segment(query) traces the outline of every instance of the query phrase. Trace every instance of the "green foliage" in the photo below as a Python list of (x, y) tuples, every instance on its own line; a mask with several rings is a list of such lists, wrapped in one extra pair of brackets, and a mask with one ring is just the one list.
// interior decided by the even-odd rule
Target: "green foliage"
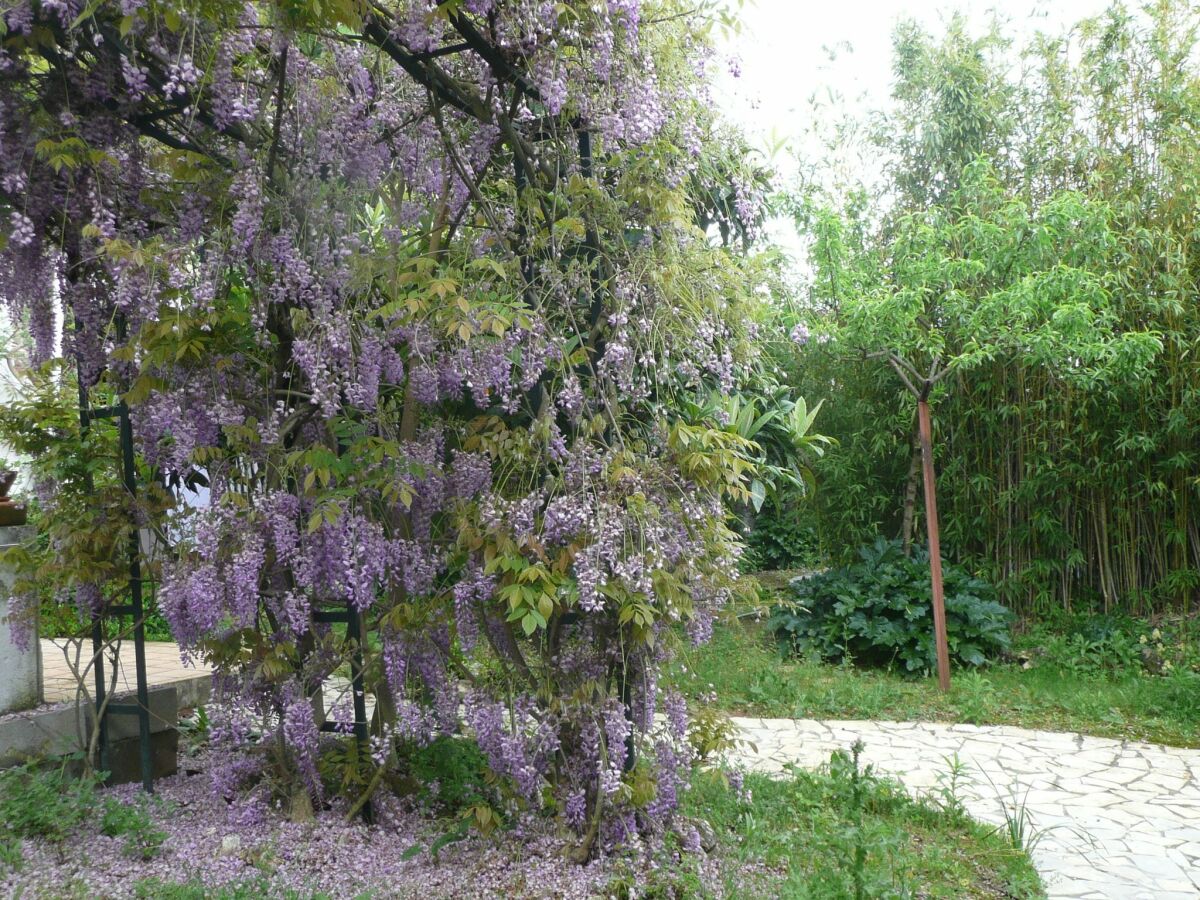
[(1018, 799), (1014, 786), (1011, 805), (1007, 803), (1001, 804), (1005, 821), (1003, 826), (998, 826), (996, 832), (1015, 850), (1030, 854), (1042, 840), (1046, 830), (1037, 828), (1027, 806), (1028, 790)]
[(1141, 646), (1133, 621), (1124, 617), (1104, 616), (1077, 617), (1064, 631), (1048, 635), (1044, 647), (1044, 654), (1036, 661), (1040, 665), (1046, 665), (1061, 671), (1089, 674), (1110, 673), (1125, 671), (1141, 671)]
[(953, 686), (958, 696), (958, 706), (962, 721), (974, 724), (983, 724), (993, 720), (997, 706), (997, 688), (984, 674), (977, 670), (973, 670), (957, 674)]
[(899, 22), (893, 37), (893, 95), (897, 111), (892, 118), (875, 126), (871, 137), (877, 148), (894, 157), (890, 173), (900, 193), (899, 205), (912, 210), (940, 202), (958, 188), (962, 171), (979, 155), (998, 156), (1010, 138), (1015, 123), (1013, 86), (1005, 81), (1001, 65), (1007, 42), (994, 25), (977, 38), (970, 33), (971, 24), (961, 12), (951, 16), (941, 37), (930, 34), (912, 19)]
[[(6, 548), (2, 561), (16, 573), (11, 589), (15, 595), (34, 598), (21, 606), (31, 613), (41, 611), (41, 634), (52, 637), (76, 637), (89, 633), (90, 625), (73, 605), (61, 602), (83, 590), (111, 600), (125, 595), (128, 583), (128, 544), (136, 519), (159, 518), (174, 501), (160, 485), (143, 476), (136, 509), (123, 485), (116, 427), (103, 419), (85, 431), (80, 428), (76, 377), (61, 359), (24, 374), (18, 393), (0, 406), (0, 444), (13, 449), (24, 458), (19, 468), (34, 481), (56, 486), (53, 504), (28, 503), (33, 537), (24, 544)], [(170, 632), (160, 614), (152, 608), (145, 622), (149, 639), (170, 640)], [(103, 382), (94, 389), (92, 401), (98, 408), (115, 402), (116, 394)], [(107, 638), (118, 637), (116, 622), (109, 622)], [(148, 565), (143, 574), (154, 576)]]
[(1017, 661), (954, 674), (950, 692), (940, 692), (934, 677), (917, 678), (905, 673), (826, 664), (812, 658), (790, 655), (780, 658), (775, 637), (760, 623), (733, 623), (717, 628), (710, 644), (692, 649), (671, 677), (688, 698), (738, 715), (830, 719), (880, 719), (896, 721), (972, 721), (1044, 730), (1067, 731), (1186, 747), (1200, 746), (1200, 673), (1192, 669), (1200, 660), (1181, 628), (1163, 629), (1164, 642), (1174, 667), (1160, 676), (1150, 676), (1143, 668), (1086, 672), (1062, 668), (1037, 650), (1046, 646), (1052, 634), (1046, 627), (1021, 635), (1012, 653)]
[(1021, 642), (1026, 646), (1027, 665), (1065, 673), (1114, 676), (1135, 675), (1158, 675), (1166, 677), (1200, 671), (1200, 649), (1194, 635), (1195, 624), (1187, 620), (1156, 625), (1121, 614), (1075, 615), (1055, 615), (1038, 624)]
[(800, 536), (807, 529), (799, 523), (797, 509), (811, 500), (815, 487), (812, 465), (836, 442), (813, 429), (816, 420), (824, 405), (823, 400), (810, 407), (805, 398), (779, 383), (769, 355), (762, 360), (740, 392), (728, 396), (712, 393), (705, 402), (682, 401), (680, 408), (688, 423), (694, 426), (715, 428), (733, 440), (738, 456), (754, 466), (745, 491), (729, 495), (747, 548), (740, 565), (744, 571), (791, 568), (802, 562), (811, 562), (816, 556), (815, 535)]
[(687, 807), (702, 814), (712, 826), (725, 852), (739, 863), (727, 871), (724, 895), (751, 898), (810, 898), (814, 900), (918, 896), (942, 898), (987, 895), (998, 889), (1019, 897), (1042, 897), (1039, 880), (1025, 853), (1009, 847), (995, 829), (971, 821), (965, 815), (948, 813), (928, 798), (912, 798), (899, 785), (858, 764), (853, 750), (834, 753), (828, 765), (817, 772), (791, 767), (782, 779), (748, 773), (741, 792), (733, 790), (723, 772), (700, 774), (687, 795)]
[(632, 859), (617, 861), (616, 872), (604, 883), (602, 896), (614, 900), (672, 900), (683, 897), (713, 897), (712, 889), (704, 880), (697, 854), (681, 852), (677, 834), (669, 833), (664, 838), (662, 849), (655, 851), (656, 861), (648, 869)]
[(413, 749), (406, 759), (409, 776), (420, 800), (443, 814), (455, 815), (473, 806), (487, 803), (495, 798), (495, 790), (488, 783), (488, 763), (483, 753), (475, 742), (442, 735), (426, 746)]
[(769, 379), (761, 379), (750, 393), (725, 396), (714, 394), (703, 404), (684, 401), (681, 408), (689, 420), (696, 423), (714, 420), (722, 432), (740, 439), (738, 446), (754, 466), (748, 497), (737, 497), (759, 512), (767, 498), (778, 498), (783, 491), (792, 492), (793, 496), (803, 496), (813, 488), (813, 478), (810, 463), (823, 455), (826, 447), (833, 442), (826, 436), (813, 431), (813, 424), (824, 402), (819, 402), (810, 409), (803, 397), (793, 397), (786, 388), (771, 385)]
[(0, 872), (9, 871), (19, 871), (23, 866), (23, 856), (21, 840), (17, 836), (5, 835), (0, 837)]
[(111, 798), (100, 799), (96, 791), (102, 779), (98, 774), (77, 774), (77, 759), (68, 758), (56, 763), (29, 763), (0, 772), (0, 865), (18, 868), (21, 862), (20, 839), (29, 838), (61, 843), (78, 830), (99, 819), (99, 833), (112, 837), (124, 837), (123, 851), (130, 856), (145, 860), (157, 855), (166, 836), (153, 822), (144, 799), (127, 803)]
[(1164, 2), (1135, 17), (1119, 4), (1063, 35), (1039, 35), (1013, 50), (998, 32), (973, 38), (956, 19), (938, 36), (906, 23), (896, 34), (894, 105), (872, 130), (870, 151), (888, 160), (884, 185), (834, 185), (797, 200), (798, 219), (812, 240), (813, 279), (806, 303), (835, 340), (809, 343), (788, 365), (788, 383), (801, 393), (828, 392), (837, 400), (821, 422), (840, 447), (812, 465), (822, 489), (806, 513), (835, 559), (879, 533), (899, 534), (911, 456), (912, 404), (893, 369), (882, 358), (856, 359), (850, 350), (899, 353), (922, 378), (936, 365), (950, 369), (933, 392), (943, 542), (985, 572), (1007, 602), (1020, 611), (1097, 610), (1142, 614), (1191, 606), (1200, 585), (1200, 481), (1200, 369), (1193, 363), (1200, 322), (1196, 293), (1199, 135), (1190, 126), (1200, 112), (1197, 11), (1190, 3)]
[(90, 776), (78, 777), (70, 772), (69, 759), (56, 766), (40, 766), (30, 763), (0, 771), (0, 839), (25, 838), (40, 838), (60, 843), (76, 828), (92, 816), (96, 805), (96, 780)]
[(726, 713), (710, 703), (692, 704), (689, 711), (688, 740), (695, 751), (697, 764), (702, 764), (736, 750), (748, 742), (739, 737), (740, 729), (729, 717)]
[[(769, 623), (783, 645), (799, 652), (812, 652), (826, 659), (852, 661), (863, 665), (902, 666), (907, 673), (925, 672), (933, 668), (935, 656), (928, 555), (918, 550), (906, 558), (899, 544), (879, 539), (874, 545), (862, 548), (858, 564), (795, 579), (790, 596), (774, 609)], [(948, 639), (951, 658), (962, 665), (981, 666), (1009, 647), (1011, 613), (993, 599), (992, 587), (960, 567), (943, 563)]]
[[(134, 884), (135, 896), (141, 900), (256, 900), (266, 895), (280, 896), (289, 900), (300, 900), (301, 895), (289, 889), (281, 893), (273, 889), (266, 876), (214, 887), (208, 886), (198, 881), (179, 883), (155, 879), (144, 879)], [(308, 900), (323, 900), (323, 894), (310, 895)]]
[(127, 803), (112, 799), (108, 799), (104, 802), (100, 830), (102, 834), (112, 837), (124, 836), (124, 852), (129, 856), (145, 860), (150, 859), (158, 853), (166, 836), (165, 832), (156, 827), (146, 808), (145, 802), (135, 801)]
[(741, 561), (742, 569), (749, 572), (785, 570), (814, 566), (821, 560), (819, 540), (810, 516), (805, 516), (800, 506), (807, 501), (807, 495), (797, 490), (785, 490), (775, 499), (768, 502), (754, 519), (753, 524), (745, 537), (746, 549)]
[[(91, 633), (91, 622), (84, 618), (76, 606), (61, 604), (48, 594), (42, 597), (39, 613), (39, 635), (45, 638), (77, 638)], [(145, 639), (149, 641), (173, 641), (168, 624), (152, 600), (148, 604), (149, 608), (144, 619)], [(119, 629), (118, 623), (110, 619), (105, 624), (107, 638), (112, 639), (117, 637)]]

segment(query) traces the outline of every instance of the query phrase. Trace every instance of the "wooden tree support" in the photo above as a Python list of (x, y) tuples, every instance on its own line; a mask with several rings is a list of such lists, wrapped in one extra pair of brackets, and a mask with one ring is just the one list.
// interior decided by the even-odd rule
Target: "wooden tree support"
[(923, 470), (924, 493), (930, 562), (933, 612), (938, 682), (940, 690), (948, 691), (950, 687), (950, 669), (941, 562), (934, 464), (933, 460), (931, 419), (927, 396), (920, 396), (918, 400), (919, 429)]

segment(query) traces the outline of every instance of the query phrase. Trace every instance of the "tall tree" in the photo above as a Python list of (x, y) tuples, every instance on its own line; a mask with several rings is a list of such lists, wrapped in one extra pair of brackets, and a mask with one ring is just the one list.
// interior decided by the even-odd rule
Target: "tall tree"
[[(989, 572), (1010, 602), (1027, 611), (1086, 605), (1137, 612), (1193, 603), (1200, 580), (1200, 519), (1196, 515), (1196, 367), (1188, 365), (1198, 332), (1193, 212), (1195, 133), (1186, 123), (1195, 117), (1197, 12), (1192, 4), (1165, 0), (1135, 14), (1118, 5), (1062, 34), (1042, 34), (1007, 52), (1001, 35), (980, 58), (989, 68), (979, 109), (993, 137), (970, 145), (989, 165), (999, 195), (1026, 210), (1013, 227), (1057, 215), (1006, 249), (1030, 260), (1035, 239), (1076, 260), (1059, 242), (1095, 239), (1094, 253), (1105, 260), (1101, 285), (1106, 329), (1110, 335), (1152, 333), (1161, 339), (1162, 351), (1140, 355), (1144, 367), (1126, 377), (1064, 378), (1061, 369), (1019, 347), (975, 360), (968, 376), (948, 375), (936, 395), (943, 530), (947, 546)], [(833, 550), (873, 539), (880, 529), (902, 529), (904, 497), (917, 494), (912, 480), (911, 405), (897, 404), (895, 375), (887, 365), (848, 362), (837, 346), (813, 341), (802, 352), (794, 383), (803, 390), (834, 388), (839, 398), (822, 423), (841, 447), (818, 463), (820, 523)], [(809, 300), (817, 308), (893, 275), (898, 223), (921, 210), (955, 212), (945, 198), (931, 204), (899, 186), (943, 165), (933, 156), (902, 178), (921, 135), (958, 133), (936, 117), (939, 106), (930, 100), (878, 116), (876, 152), (891, 163), (878, 190), (840, 185), (805, 208), (814, 221), (813, 261), (820, 265)], [(952, 83), (954, 55), (919, 54), (919, 85)], [(1083, 289), (1076, 297), (1049, 291), (1044, 297), (1069, 304), (1089, 296)], [(1079, 201), (1093, 211), (1077, 222), (1069, 217)], [(918, 46), (940, 48), (949, 38), (924, 38)], [(1089, 231), (1098, 209), (1105, 227)], [(841, 225), (823, 227), (826, 212)]]

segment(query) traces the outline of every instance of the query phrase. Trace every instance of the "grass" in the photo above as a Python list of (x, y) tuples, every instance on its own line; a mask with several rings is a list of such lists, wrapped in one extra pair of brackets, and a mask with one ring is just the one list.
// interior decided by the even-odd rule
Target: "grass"
[[(147, 879), (136, 882), (134, 886), (135, 896), (139, 900), (257, 900), (273, 892), (276, 897), (279, 892), (274, 890), (266, 876), (212, 888), (198, 881), (180, 884), (154, 879)], [(323, 900), (327, 895), (319, 894), (306, 898), (289, 891), (286, 895), (290, 900)]]
[(863, 897), (994, 898), (1030, 898), (1043, 896), (1040, 881), (1024, 851), (1014, 848), (1001, 831), (974, 822), (959, 811), (929, 798), (911, 799), (898, 784), (860, 770), (847, 754), (835, 754), (831, 764), (817, 772), (794, 770), (783, 779), (747, 774), (744, 787), (752, 794), (750, 803), (727, 786), (718, 772), (699, 776), (686, 805), (707, 817), (716, 830), (724, 856), (737, 864), (729, 867), (724, 889), (727, 896), (834, 900)]
[(715, 688), (717, 705), (733, 714), (772, 717), (966, 722), (1074, 732), (1187, 747), (1200, 747), (1200, 675), (1181, 669), (1157, 677), (1127, 668), (1110, 671), (1080, 671), (1046, 662), (1025, 670), (1016, 664), (999, 665), (972, 672), (954, 671), (950, 693), (940, 693), (933, 678), (914, 678), (877, 670), (861, 670), (847, 665), (835, 666), (800, 658), (782, 658), (771, 635), (760, 622), (737, 620), (717, 627), (711, 643), (685, 651), (671, 677), (684, 692), (695, 698)]

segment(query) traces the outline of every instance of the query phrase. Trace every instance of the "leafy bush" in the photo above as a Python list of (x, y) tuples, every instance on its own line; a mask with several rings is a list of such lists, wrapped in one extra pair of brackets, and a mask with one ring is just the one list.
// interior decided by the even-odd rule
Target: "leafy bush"
[(96, 803), (96, 780), (90, 776), (78, 777), (70, 772), (67, 760), (54, 768), (40, 768), (30, 763), (0, 772), (0, 838), (40, 838), (57, 842), (62, 841), (91, 815)]
[[(932, 670), (935, 660), (928, 554), (918, 549), (906, 558), (899, 543), (881, 539), (859, 551), (859, 563), (796, 579), (791, 583), (791, 601), (775, 606), (769, 624), (781, 643), (793, 651), (812, 652), (831, 660), (850, 660), (861, 664), (891, 666), (900, 663), (909, 673)], [(1010, 646), (1011, 612), (994, 600), (993, 587), (958, 566), (942, 563), (950, 656), (960, 664), (980, 666)]]
[(1134, 620), (1123, 616), (1101, 615), (1084, 616), (1059, 617), (1059, 628), (1041, 635), (1043, 653), (1037, 662), (1064, 672), (1089, 675), (1130, 671), (1140, 673), (1142, 669), (1140, 636), (1149, 630)]
[(1053, 614), (1040, 620), (1022, 640), (1030, 664), (1076, 675), (1152, 675), (1167, 676), (1176, 671), (1200, 672), (1200, 650), (1191, 632), (1189, 620), (1151, 622), (1119, 613), (1096, 613)]
[(800, 491), (785, 491), (781, 496), (765, 505), (745, 534), (746, 550), (742, 558), (742, 568), (748, 572), (786, 570), (812, 566), (820, 557), (819, 541), (815, 528), (800, 515), (799, 505), (808, 501)]
[(102, 834), (112, 837), (125, 836), (124, 852), (131, 857), (148, 860), (158, 853), (167, 834), (157, 827), (144, 804), (139, 802), (125, 803), (109, 797), (104, 804), (100, 830)]
[(488, 783), (488, 760), (476, 742), (441, 735), (426, 747), (414, 748), (408, 760), (409, 774), (412, 780), (412, 787), (419, 799), (440, 813), (454, 815), (469, 807), (495, 800), (495, 792)]
[(77, 759), (69, 757), (57, 763), (32, 762), (0, 772), (0, 873), (6, 868), (19, 869), (22, 860), (20, 839), (25, 838), (41, 839), (58, 843), (65, 841), (78, 829), (99, 817), (99, 832), (110, 837), (125, 837), (124, 850), (129, 856), (146, 860), (157, 854), (166, 836), (155, 824), (145, 803), (141, 800), (125, 803), (111, 797), (103, 798), (96, 792), (104, 773), (79, 774), (75, 772)]

